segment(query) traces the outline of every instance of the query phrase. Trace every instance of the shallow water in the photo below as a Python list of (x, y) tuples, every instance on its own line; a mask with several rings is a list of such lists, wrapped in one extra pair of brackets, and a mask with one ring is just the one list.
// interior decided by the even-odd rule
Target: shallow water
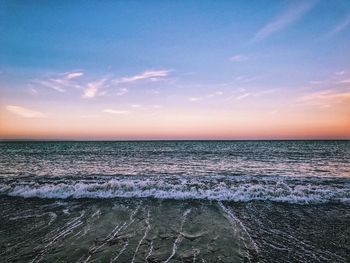
[(0, 142), (0, 259), (5, 262), (350, 262), (350, 143), (346, 141), (315, 141), (193, 142)]
[(48, 199), (1, 197), (1, 257), (4, 262), (279, 262), (283, 261), (298, 262), (348, 262), (349, 258), (350, 231), (348, 227), (350, 223), (349, 207), (342, 205), (312, 205), (278, 204), (271, 202), (255, 202), (245, 203), (198, 201), (187, 201), (144, 199), (117, 199), (95, 200), (84, 199), (59, 201)]

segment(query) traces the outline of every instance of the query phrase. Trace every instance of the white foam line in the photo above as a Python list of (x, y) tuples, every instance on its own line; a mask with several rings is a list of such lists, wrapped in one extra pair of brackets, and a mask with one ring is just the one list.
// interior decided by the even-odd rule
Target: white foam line
[(283, 238), (283, 235), (286, 236), (285, 240), (290, 241), (290, 239), (294, 240), (295, 241), (295, 245), (300, 247), (300, 249), (311, 256), (316, 259), (319, 257), (324, 260), (330, 260), (329, 258), (325, 257), (325, 255), (332, 256), (330, 257), (334, 256), (343, 261), (346, 262), (344, 258), (336, 254), (326, 251), (320, 250), (316, 248), (311, 244), (309, 244), (283, 231), (277, 230), (271, 230), (271, 232), (273, 232), (277, 234)]
[(222, 209), (227, 215), (229, 219), (230, 219), (240, 226), (245, 233), (249, 239), (255, 250), (257, 254), (259, 250), (257, 245), (254, 241), (250, 235), (248, 231), (244, 225), (241, 220), (240, 220), (234, 215), (232, 211), (231, 211), (222, 204), (222, 202), (218, 202), (219, 205)]
[(75, 221), (71, 223), (66, 225), (62, 228), (61, 227), (62, 231), (58, 233), (58, 235), (51, 240), (45, 247), (46, 248), (47, 248), (55, 243), (56, 243), (57, 240), (66, 236), (71, 233), (74, 229), (83, 224), (84, 223), (79, 220), (77, 221), (76, 219), (80, 219), (81, 217), (80, 215), (79, 217), (74, 220)]
[(77, 236), (81, 235), (79, 234), (83, 232), (83, 229), (81, 229), (81, 230), (76, 233), (76, 234), (72, 236), (72, 238), (75, 237), (77, 237), (78, 240), (80, 238)]
[(90, 227), (91, 222), (89, 221), (92, 221), (92, 223), (95, 219), (96, 216), (96, 219), (99, 219), (101, 214), (100, 209), (96, 209), (98, 210), (92, 214), (90, 218), (90, 219), (87, 220), (87, 222), (86, 226), (75, 235), (72, 237), (77, 237), (77, 240), (81, 238), (87, 234), (91, 228)]
[(31, 215), (19, 216), (9, 218), (9, 220), (17, 220), (21, 219), (36, 218), (43, 217), (47, 215), (49, 215), (50, 219), (48, 223), (48, 225), (52, 225), (50, 224), (57, 218), (57, 214), (53, 212), (46, 212), (42, 214), (35, 214)]
[(85, 263), (89, 261), (91, 257), (91, 253), (86, 259), (84, 262)]
[(325, 254), (332, 256), (334, 256), (339, 259), (343, 261), (341, 262), (346, 262), (346, 259), (343, 257), (335, 253), (333, 253), (329, 251), (324, 251)]
[[(296, 238), (291, 235), (290, 235), (283, 231), (275, 230), (271, 230), (270, 232), (276, 234), (284, 240), (289, 244), (293, 241), (296, 241), (292, 243), (301, 250), (303, 251), (303, 255), (308, 255), (313, 258), (316, 259), (317, 259), (317, 257), (314, 251), (316, 250), (313, 245), (308, 244), (303, 241)], [(272, 247), (276, 247), (273, 244), (269, 243), (266, 244), (270, 246)], [(327, 260), (329, 259), (322, 257), (320, 254), (320, 256), (323, 260)]]
[(117, 256), (112, 259), (111, 259), (110, 263), (111, 263), (117, 260), (122, 254), (125, 250), (129, 243), (128, 238), (124, 245), (120, 251)]
[(146, 198), (151, 197), (161, 199), (198, 199), (222, 201), (226, 201), (245, 202), (253, 200), (267, 200), (277, 202), (282, 202), (302, 204), (335, 202), (346, 203), (350, 203), (348, 179), (332, 178), (333, 179), (317, 178), (279, 177), (265, 177), (261, 178), (246, 176), (213, 177), (189, 178), (190, 177), (180, 178), (175, 176), (169, 177), (162, 178), (154, 177), (143, 178), (139, 177), (118, 177), (96, 180), (68, 180), (58, 183), (48, 180), (41, 182), (37, 179), (21, 183), (17, 182), (9, 185), (0, 182), (0, 193), (12, 196), (50, 198), (111, 198), (120, 197), (129, 198), (133, 197), (142, 198)]
[(85, 215), (85, 211), (83, 210), (80, 215), (80, 216), (74, 218), (67, 223), (61, 228), (55, 229), (48, 234), (49, 235), (56, 233), (54, 232), (59, 232), (64, 229), (69, 227), (74, 224), (78, 221), (80, 221), (81, 218)]
[(182, 240), (182, 236), (180, 232), (182, 231), (184, 224), (186, 220), (187, 216), (191, 211), (191, 209), (188, 209), (184, 212), (182, 220), (180, 227), (180, 231), (178, 231), (179, 233), (173, 244), (173, 247), (171, 255), (169, 256), (167, 260), (162, 263), (167, 263), (172, 259), (176, 252), (179, 244), (180, 244)]
[[(126, 223), (123, 224), (124, 228), (122, 229), (123, 231), (127, 229), (135, 220), (134, 216), (135, 216), (139, 209), (141, 205), (141, 202), (134, 211), (130, 214), (129, 221), (127, 225), (125, 225)], [(126, 248), (129, 243), (128, 240), (127, 241), (116, 257), (110, 260), (112, 261), (109, 262), (113, 262), (120, 257), (120, 255), (124, 252)]]
[(146, 257), (145, 256), (145, 261), (148, 263), (148, 259), (151, 255), (153, 252), (153, 239), (152, 239), (150, 244), (150, 248), (148, 253)]
[[(32, 263), (41, 260), (43, 256), (53, 244), (55, 244), (58, 240), (67, 236), (76, 228), (83, 224), (84, 223), (80, 221), (80, 219), (85, 213), (85, 211), (82, 211), (81, 215), (71, 221), (63, 227), (64, 230), (63, 230), (47, 244), (41, 252), (31, 261)], [(66, 229), (64, 229), (65, 228), (66, 226)]]
[(89, 249), (89, 255), (85, 261), (83, 262), (85, 263), (89, 261), (92, 255), (93, 254), (97, 252), (100, 249), (106, 245), (109, 241), (113, 239), (126, 223), (124, 221), (124, 223), (120, 228), (118, 223), (115, 227), (106, 238), (105, 238), (103, 243), (99, 246), (98, 247), (94, 246)]
[(167, 260), (162, 263), (168, 263), (172, 258), (175, 254), (177, 250), (178, 243), (180, 243), (182, 239), (182, 236), (180, 235), (178, 235), (173, 244), (173, 247), (171, 255), (169, 256)]
[(140, 240), (135, 250), (131, 263), (134, 263), (136, 258), (137, 253), (143, 241), (146, 237), (148, 233), (151, 228), (149, 220), (150, 220), (150, 213), (148, 209), (148, 211), (146, 221), (146, 225), (147, 225), (143, 236)]
[(19, 216), (9, 218), (9, 220), (12, 220), (10, 221), (15, 220), (24, 219), (33, 218), (37, 218), (45, 216), (47, 213), (43, 213), (43, 214), (36, 215), (38, 214), (31, 215)]
[(98, 210), (95, 211), (91, 216), (91, 218), (94, 218), (96, 215), (98, 219), (101, 213), (99, 208)]
[(126, 229), (133, 223), (135, 219), (134, 217), (138, 211), (141, 205), (140, 203), (137, 208), (130, 214), (128, 225), (125, 221), (117, 230), (118, 225), (114, 228), (110, 234), (106, 237), (105, 242), (104, 242), (98, 247), (93, 247), (89, 249), (89, 255), (85, 261), (83, 262), (86, 263), (87, 263), (93, 254), (97, 252), (98, 250), (104, 246), (116, 236), (120, 231), (124, 231)]
[(80, 220), (85, 213), (85, 211), (82, 211), (80, 215), (69, 222), (63, 227), (61, 232), (47, 245), (45, 246), (48, 247), (54, 240), (54, 242), (64, 235), (65, 234), (71, 230), (72, 230), (78, 226), (76, 225), (80, 225), (83, 223)]
[(119, 227), (119, 224), (117, 225), (116, 226), (107, 237), (103, 243), (94, 250), (94, 252), (98, 251), (99, 249), (103, 247), (111, 240), (116, 236), (125, 224), (125, 222), (123, 225)]
[[(262, 243), (267, 245), (268, 246), (272, 247), (273, 249), (283, 251), (287, 251), (285, 250), (289, 251), (289, 248), (283, 246), (279, 246), (275, 245), (271, 242), (267, 242), (263, 240), (262, 239)], [(279, 243), (278, 245), (280, 245)]]
[(66, 236), (72, 232), (72, 230), (79, 226), (83, 224), (82, 222), (76, 222), (76, 223), (72, 225), (67, 229), (62, 232), (57, 236), (48, 244), (45, 246), (48, 247), (52, 245), (58, 240), (61, 238), (65, 237)]
[(128, 228), (135, 220), (135, 218), (134, 218), (136, 214), (139, 210), (142, 203), (140, 203), (137, 207), (131, 214), (129, 218), (129, 222), (128, 224), (124, 229), (124, 230)]
[(71, 213), (70, 214), (69, 209), (63, 209), (62, 212), (67, 215), (70, 215)]

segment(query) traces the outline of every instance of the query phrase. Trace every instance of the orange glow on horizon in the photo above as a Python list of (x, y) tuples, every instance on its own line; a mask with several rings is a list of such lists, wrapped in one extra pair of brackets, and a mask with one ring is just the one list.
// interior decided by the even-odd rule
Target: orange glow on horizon
[(176, 139), (333, 139), (350, 139), (350, 122), (345, 115), (330, 116), (317, 114), (310, 116), (303, 114), (282, 114), (270, 116), (256, 113), (248, 115), (243, 113), (235, 117), (229, 114), (225, 115), (213, 114), (201, 115), (165, 112), (154, 116), (105, 116), (88, 119), (71, 116), (54, 118), (28, 119), (6, 115), (1, 117), (0, 139), (68, 139), (109, 140)]

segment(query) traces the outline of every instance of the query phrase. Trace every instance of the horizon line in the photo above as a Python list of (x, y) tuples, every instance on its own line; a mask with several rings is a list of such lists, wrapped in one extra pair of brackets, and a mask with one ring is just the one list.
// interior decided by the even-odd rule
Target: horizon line
[(267, 139), (269, 138), (253, 139), (218, 139), (220, 138), (214, 139), (158, 139), (59, 139), (55, 138), (51, 139), (36, 139), (26, 138), (24, 139), (0, 139), (0, 142), (133, 142), (162, 141), (350, 141), (350, 138), (283, 138), (277, 139), (279, 138)]

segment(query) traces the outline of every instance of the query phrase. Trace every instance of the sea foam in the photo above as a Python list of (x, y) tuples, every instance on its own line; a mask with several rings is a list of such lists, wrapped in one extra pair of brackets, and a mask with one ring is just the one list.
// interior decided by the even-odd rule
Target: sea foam
[(11, 196), (67, 199), (65, 198), (115, 198), (119, 197), (132, 198), (182, 199), (198, 199), (224, 201), (245, 202), (259, 200), (304, 204), (313, 203), (326, 203), (331, 202), (350, 203), (350, 180), (342, 178), (316, 178), (272, 176), (274, 177), (224, 176), (185, 177), (175, 176), (157, 176), (153, 177), (131, 176), (123, 176), (105, 177), (101, 176), (89, 179), (75, 178), (60, 179), (48, 178), (27, 178), (23, 180), (15, 179), (0, 179), (0, 194)]

